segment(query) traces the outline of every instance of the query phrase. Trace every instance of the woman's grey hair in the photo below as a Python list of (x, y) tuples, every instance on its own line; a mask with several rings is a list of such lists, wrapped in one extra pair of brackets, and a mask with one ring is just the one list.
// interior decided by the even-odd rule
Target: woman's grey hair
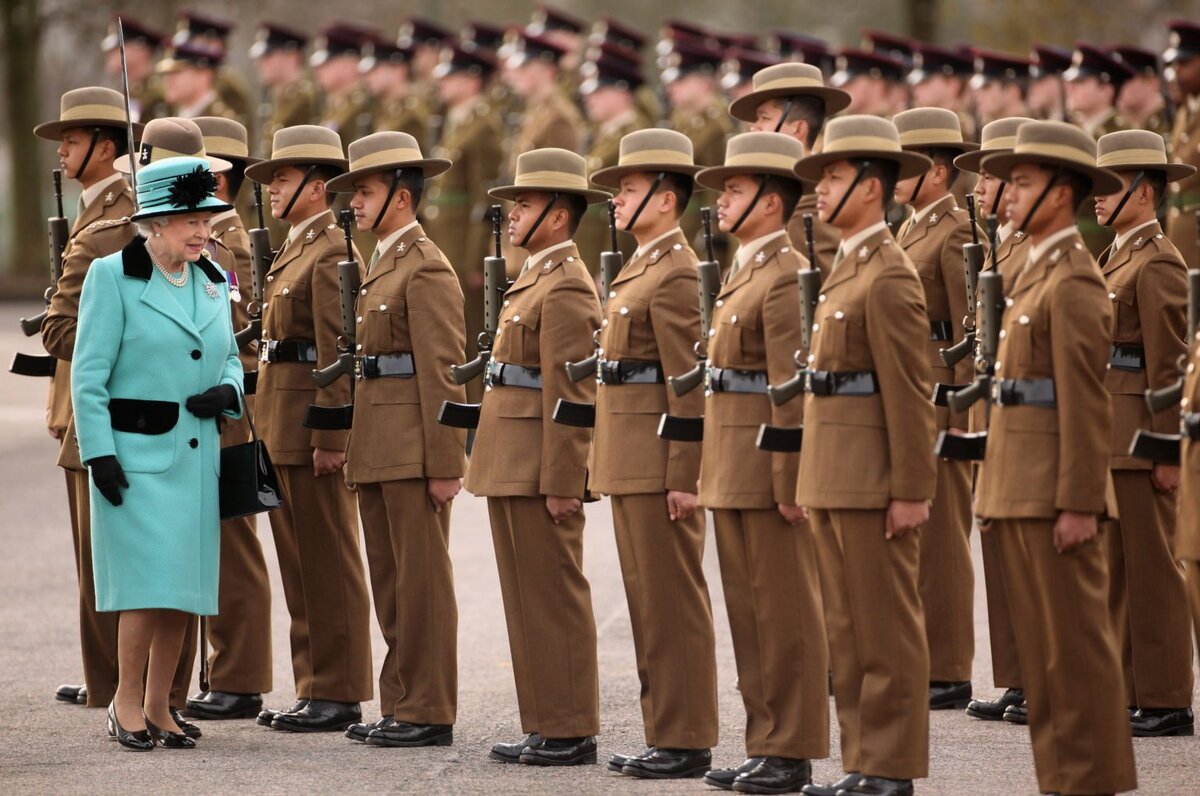
[(154, 236), (159, 228), (164, 227), (168, 224), (168, 219), (164, 217), (153, 217), (153, 218), (141, 220), (134, 222), (137, 231), (139, 235), (145, 238), (149, 238)]

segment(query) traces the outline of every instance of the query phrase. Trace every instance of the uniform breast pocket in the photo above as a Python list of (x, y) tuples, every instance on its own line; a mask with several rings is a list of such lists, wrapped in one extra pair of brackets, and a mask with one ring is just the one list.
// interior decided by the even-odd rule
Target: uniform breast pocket
[(279, 322), (272, 325), (281, 338), (293, 334), (295, 329), (308, 326), (311, 318), (311, 311), (308, 306), (309, 296), (309, 286), (308, 282), (283, 281), (272, 299), (270, 308)]
[(832, 308), (818, 318), (812, 337), (816, 368), (824, 370), (843, 370), (854, 351), (865, 351), (866, 341), (865, 329), (862, 318), (849, 311), (839, 308)]
[(369, 303), (364, 317), (368, 340), (364, 341), (364, 348), (376, 353), (410, 351), (412, 347), (408, 321), (406, 301), (403, 297), (377, 294), (367, 297)]
[(1115, 318), (1114, 325), (1114, 339), (1127, 342), (1138, 339), (1141, 335), (1140, 322), (1137, 311), (1136, 300), (1136, 290), (1132, 285), (1117, 285), (1110, 286), (1109, 297), (1113, 304)]
[(607, 347), (616, 356), (627, 356), (643, 351), (648, 347), (652, 347), (652, 336), (648, 327), (649, 305), (644, 302), (628, 300), (622, 302), (609, 312), (609, 325), (605, 337)]
[(1028, 313), (1016, 312), (1013, 317), (1013, 322), (1009, 323), (1002, 333), (1006, 336), (1007, 350), (1005, 359), (1010, 361), (1020, 370), (1006, 374), (1011, 379), (1035, 374), (1043, 365), (1049, 367), (1048, 336), (1042, 337), (1039, 333), (1040, 322), (1037, 317)]
[(540, 358), (539, 333), (539, 309), (535, 307), (517, 307), (502, 323), (501, 335), (502, 341), (497, 346), (497, 357), (504, 361), (536, 366)]
[(720, 323), (719, 334), (724, 337), (721, 347), (728, 353), (729, 359), (726, 364), (733, 367), (760, 368), (765, 364), (765, 348), (759, 315), (751, 311), (744, 312), (734, 311), (724, 315)]

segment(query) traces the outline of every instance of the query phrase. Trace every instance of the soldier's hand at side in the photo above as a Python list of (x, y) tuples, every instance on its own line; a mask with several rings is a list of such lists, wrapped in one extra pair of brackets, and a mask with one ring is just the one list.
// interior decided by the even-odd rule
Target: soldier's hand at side
[(345, 463), (345, 455), (344, 451), (314, 448), (313, 455), (314, 476), (320, 477), (334, 473), (340, 470)]
[(888, 506), (885, 539), (899, 538), (926, 523), (929, 517), (929, 507), (928, 502), (923, 500), (915, 501), (893, 499)]
[(1180, 482), (1180, 465), (1155, 464), (1152, 469), (1151, 476), (1153, 486), (1160, 492), (1165, 493), (1173, 493), (1178, 489)]
[(546, 508), (556, 525), (581, 509), (582, 503), (579, 499), (568, 497), (546, 496)]
[(357, 492), (357, 484), (349, 479), (348, 472), (348, 465), (344, 464), (341, 468), (344, 482), (349, 490), (353, 492)]
[(1095, 537), (1098, 531), (1097, 515), (1070, 511), (1061, 511), (1057, 519), (1054, 528), (1054, 541), (1056, 552), (1065, 553), (1089, 541)]
[(440, 513), (443, 508), (451, 502), (461, 489), (461, 478), (428, 478), (427, 483), (427, 492), (430, 500), (434, 507), (436, 512)]
[(61, 441), (63, 434), (58, 429), (51, 427), (47, 427), (47, 430), (52, 439), (59, 440)]
[(807, 518), (807, 512), (805, 508), (801, 506), (777, 503), (777, 508), (782, 517), (792, 526), (797, 526)]
[(669, 490), (666, 496), (669, 516), (672, 521), (685, 520), (694, 514), (698, 505), (697, 494), (673, 490)]

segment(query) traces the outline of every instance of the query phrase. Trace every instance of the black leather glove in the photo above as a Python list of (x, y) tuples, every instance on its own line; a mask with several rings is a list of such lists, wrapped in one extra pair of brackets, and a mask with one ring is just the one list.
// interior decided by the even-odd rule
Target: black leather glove
[(197, 417), (206, 419), (218, 417), (221, 413), (236, 406), (238, 401), (238, 394), (235, 388), (227, 384), (223, 384), (209, 388), (205, 392), (186, 398), (185, 406), (188, 411)]
[(113, 506), (120, 506), (124, 502), (120, 490), (129, 486), (122, 468), (116, 456), (110, 455), (98, 457), (87, 462), (93, 481), (100, 492)]

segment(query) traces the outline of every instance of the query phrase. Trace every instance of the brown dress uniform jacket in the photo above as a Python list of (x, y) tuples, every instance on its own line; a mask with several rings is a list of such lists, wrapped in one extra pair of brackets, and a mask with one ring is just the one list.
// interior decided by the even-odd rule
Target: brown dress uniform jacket
[(319, 117), (317, 91), (309, 79), (303, 78), (289, 84), (271, 89), (266, 107), (260, 106), (260, 154), (265, 155), (270, 152), (274, 135), (279, 129), (296, 125), (317, 123)]
[[(696, 255), (687, 245), (680, 230), (626, 264), (610, 289), (600, 340), (605, 359), (612, 361), (660, 362), (666, 377), (681, 375), (695, 366), (692, 348), (700, 333), (700, 315), (697, 294)], [(703, 412), (703, 394), (697, 389), (680, 398), (665, 384), (600, 385), (597, 389), (596, 422), (590, 463), (591, 489), (602, 494), (660, 493), (669, 490), (696, 492), (701, 450), (695, 443), (666, 441), (657, 437), (657, 427), (664, 411), (677, 416), (697, 416)]]
[(1144, 348), (1146, 368), (1135, 371), (1110, 366), (1105, 376), (1105, 384), (1112, 396), (1113, 426), (1111, 465), (1113, 469), (1151, 469), (1152, 462), (1129, 455), (1129, 446), (1138, 429), (1175, 434), (1178, 421), (1173, 407), (1151, 416), (1143, 398), (1146, 389), (1161, 389), (1177, 382), (1179, 357), (1186, 352), (1184, 338), (1186, 323), (1186, 269), (1177, 251), (1156, 223), (1136, 233), (1120, 250), (1112, 252), (1102, 267), (1114, 311), (1113, 345)]
[(408, 133), (421, 142), (428, 141), (431, 111), (422, 95), (415, 93), (411, 93), (406, 96), (376, 104), (377, 110), (374, 120), (374, 131), (399, 131)]
[[(1175, 550), (1177, 558), (1188, 562), (1188, 578), (1193, 607), (1200, 607), (1200, 569), (1195, 562), (1200, 562), (1200, 441), (1190, 440), (1187, 434), (1183, 434), (1181, 452), (1181, 481), (1179, 493)], [(1182, 413), (1195, 413), (1200, 407), (1200, 343), (1193, 339), (1187, 366), (1181, 408)]]
[(1098, 514), (1106, 510), (1106, 487), (1112, 431), (1112, 411), (1104, 385), (1113, 311), (1101, 273), (1076, 234), (1058, 242), (1019, 274), (1003, 319), (1003, 336), (997, 353), (997, 379), (1054, 379), (1057, 409), (1021, 405), (992, 407), (987, 453), (978, 484), (977, 515), (987, 518), (1055, 518), (1063, 510)]
[(805, 396), (805, 438), (800, 463), (797, 503), (812, 508), (847, 509), (885, 509), (892, 500), (929, 500), (934, 496), (936, 475), (933, 452), (935, 420), (927, 352), (928, 318), (920, 278), (911, 262), (885, 229), (867, 239), (857, 251), (848, 252), (826, 280), (818, 303), (809, 368), (825, 371), (875, 371), (879, 392), (869, 396)]
[(465, 472), (465, 431), (437, 423), (437, 414), (443, 401), (464, 402), (465, 390), (451, 381), (449, 366), (459, 362), (464, 344), (462, 294), (452, 268), (438, 248), (417, 224), (402, 234), (397, 242), (375, 264), (363, 280), (357, 304), (358, 330), (356, 340), (361, 355), (412, 353), (416, 377), (359, 379), (355, 395), (355, 420), (347, 450), (347, 480), (354, 484), (418, 478), (458, 478)]
[(464, 486), (475, 495), (492, 497), (515, 496), (584, 497), (587, 478), (587, 462), (591, 430), (554, 423), (551, 417), (558, 399), (590, 404), (595, 396), (595, 383), (591, 379), (572, 384), (565, 371), (564, 362), (581, 360), (592, 353), (591, 335), (600, 323), (598, 297), (588, 272), (573, 244), (553, 251), (541, 262), (533, 262), (505, 294), (491, 363), (511, 363), (541, 369), (542, 390), (505, 386), (489, 388), (484, 395), (478, 432)]
[(372, 117), (373, 107), (370, 97), (364, 89), (355, 89), (341, 96), (327, 96), (322, 110), (319, 124), (338, 133), (344, 151), (351, 142), (370, 133), (373, 129)]
[[(349, 404), (349, 379), (341, 378), (324, 388), (318, 388), (310, 372), (314, 367), (323, 368), (337, 359), (337, 338), (343, 334), (337, 270), (337, 263), (345, 257), (344, 237), (328, 210), (309, 223), (293, 242), (287, 244), (272, 263), (264, 285), (263, 340), (316, 342), (318, 364), (288, 362), (260, 363), (257, 395), (259, 435), (266, 443), (274, 463), (285, 465), (311, 465), (313, 448), (345, 451), (347, 430), (314, 430), (302, 426), (309, 404), (332, 407)], [(356, 250), (356, 260), (363, 262)]]
[[(1184, 261), (1190, 267), (1200, 267), (1200, 246), (1198, 242), (1197, 217), (1200, 213), (1200, 171), (1187, 178), (1169, 184), (1170, 206), (1167, 219), (1167, 234), (1179, 250)], [(1169, 151), (1172, 162), (1188, 164), (1200, 167), (1200, 96), (1192, 96), (1177, 109), (1169, 142)]]
[[(933, 383), (966, 384), (972, 379), (973, 367), (969, 357), (961, 360), (955, 368), (946, 367), (939, 351), (963, 339), (963, 318), (968, 314), (963, 245), (973, 242), (968, 211), (957, 207), (954, 197), (950, 195), (939, 201), (921, 218), (911, 218), (902, 231), (897, 241), (916, 268), (925, 292), (926, 306), (930, 323), (944, 322), (950, 324), (951, 341), (938, 341), (929, 336), (927, 352)], [(967, 412), (952, 416), (948, 407), (937, 407), (937, 429), (967, 428)]]
[(579, 153), (582, 147), (584, 127), (583, 120), (577, 106), (560, 92), (555, 92), (546, 99), (527, 106), (523, 122), (512, 140), (508, 156), (508, 174), (515, 174), (516, 159), (521, 154), (539, 148), (556, 147)]
[[(252, 301), (252, 264), (249, 237), (240, 217), (235, 214), (214, 225), (210, 236), (228, 251), (231, 262), (227, 264), (225, 258), (218, 256), (213, 259), (228, 271), (232, 270), (236, 277), (238, 289), (236, 297), (231, 295), (231, 313), (235, 332), (245, 328), (249, 321), (247, 306)], [(250, 372), (258, 368), (257, 356), (258, 341), (253, 341), (238, 352), (245, 371)]]
[[(768, 384), (779, 384), (795, 376), (794, 353), (801, 345), (797, 271), (806, 266), (806, 260), (794, 249), (785, 233), (767, 242), (754, 258), (727, 278), (718, 295), (712, 321), (714, 331), (709, 340), (709, 366), (767, 373)], [(801, 424), (803, 407), (796, 399), (778, 407), (772, 404), (766, 394), (718, 392), (706, 396), (699, 503), (708, 509), (774, 509), (778, 503), (793, 504), (800, 454), (759, 451), (755, 443), (762, 423), (793, 428)]]

